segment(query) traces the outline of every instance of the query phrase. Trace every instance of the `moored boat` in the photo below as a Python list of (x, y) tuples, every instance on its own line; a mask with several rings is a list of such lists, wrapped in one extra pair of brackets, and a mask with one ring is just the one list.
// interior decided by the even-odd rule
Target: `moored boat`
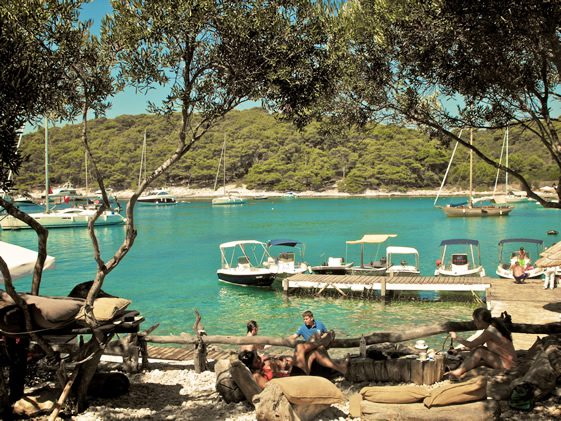
[[(276, 269), (277, 278), (284, 278), (295, 274), (307, 272), (309, 268), (306, 262), (304, 262), (304, 245), (301, 241), (286, 239), (275, 239), (267, 242), (267, 245), (269, 252), (274, 260), (268, 262), (268, 267), (271, 269)], [(278, 255), (272, 253), (272, 247), (280, 247), (280, 251)]]
[(481, 264), (479, 242), (480, 241), (468, 239), (449, 239), (443, 240), (440, 244), (441, 252), (440, 257), (436, 263), (435, 276), (449, 276), (454, 277), (477, 276), (485, 277), (485, 270)]
[(348, 272), (353, 275), (380, 276), (385, 275), (387, 270), (387, 264), (386, 257), (382, 256), (378, 259), (376, 259), (378, 252), (374, 259), (367, 259), (367, 263), (365, 263), (365, 245), (370, 244), (378, 245), (379, 250), (380, 245), (389, 239), (398, 236), (395, 234), (368, 234), (357, 240), (350, 240), (345, 243), (348, 244), (360, 244), (361, 248), (360, 259), (360, 265), (352, 266)]
[(137, 202), (141, 204), (156, 205), (171, 205), (176, 204), (176, 198), (172, 195), (165, 189), (158, 189), (149, 191), (144, 195), (140, 196), (137, 201)]
[(246, 200), (238, 196), (231, 194), (227, 194), (227, 195), (215, 198), (212, 199), (212, 205), (242, 205), (246, 203)]
[(265, 263), (274, 260), (268, 251), (266, 244), (255, 240), (243, 240), (241, 241), (234, 241), (220, 244), (221, 264), (221, 268), (217, 270), (217, 276), (220, 281), (241, 286), (246, 286), (267, 287), (271, 286), (275, 279), (277, 274), (275, 268), (266, 267)]
[(414, 247), (390, 246), (385, 249), (386, 251), (387, 269), (386, 273), (391, 276), (412, 276), (420, 274), (419, 252)]
[[(73, 207), (55, 211), (35, 213), (28, 214), (46, 228), (60, 228), (83, 227), (87, 227), (90, 220), (94, 217), (96, 210)], [(102, 213), (95, 222), (95, 226), (119, 225), (124, 223), (126, 219), (117, 212), (108, 210)], [(10, 215), (0, 218), (0, 225), (3, 230), (10, 230), (29, 229), (31, 227), (22, 221)]]
[(316, 274), (337, 275), (343, 275), (347, 274), (350, 269), (353, 265), (353, 262), (345, 263), (343, 257), (329, 257), (328, 260), (321, 265), (313, 266), (310, 268), (312, 272)]
[[(545, 268), (532, 266), (531, 261), (531, 255), (527, 249), (529, 245), (533, 246), (535, 250), (534, 256), (538, 257), (544, 250), (544, 243), (541, 239), (523, 238), (507, 238), (499, 241), (498, 245), (499, 251), (499, 262), (496, 273), (499, 277), (507, 279), (514, 279), (513, 273), (511, 268), (516, 261), (520, 260), (518, 256), (519, 251), (523, 248), (525, 256), (522, 260), (521, 264), (528, 279), (540, 278), (545, 270)], [(506, 246), (509, 249), (505, 250)]]

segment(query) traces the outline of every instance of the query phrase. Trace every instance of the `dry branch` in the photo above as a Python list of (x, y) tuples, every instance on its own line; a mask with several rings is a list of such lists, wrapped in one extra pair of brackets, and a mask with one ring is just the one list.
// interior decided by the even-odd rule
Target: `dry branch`
[[(365, 337), (367, 345), (389, 342), (396, 343), (453, 331), (459, 332), (476, 330), (474, 322), (456, 322), (451, 321), (420, 327), (403, 331), (375, 332)], [(298, 340), (286, 337), (254, 336), (231, 336), (212, 335), (202, 337), (205, 343), (238, 345), (257, 344), (290, 347), (294, 347)], [(521, 333), (548, 334), (561, 333), (561, 322), (543, 324), (534, 324), (512, 323), (511, 332)], [(201, 339), (196, 336), (184, 333), (180, 335), (166, 336), (158, 336), (146, 335), (144, 339), (146, 342), (159, 343), (192, 344), (196, 343)], [(330, 344), (330, 348), (349, 348), (358, 347), (360, 338), (352, 338), (336, 339)]]

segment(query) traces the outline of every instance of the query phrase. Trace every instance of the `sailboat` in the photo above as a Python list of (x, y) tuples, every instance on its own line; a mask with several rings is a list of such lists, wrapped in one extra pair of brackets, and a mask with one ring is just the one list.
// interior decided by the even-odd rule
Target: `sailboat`
[[(159, 205), (174, 205), (177, 203), (176, 198), (163, 188), (151, 190), (140, 196), (137, 200), (138, 204)], [(146, 145), (146, 141), (147, 133), (145, 129), (144, 134), (141, 156), (141, 160), (138, 183), (139, 186), (146, 177), (147, 166), (146, 163), (147, 156)]]
[[(45, 117), (45, 211), (38, 213), (30, 213), (29, 215), (46, 228), (87, 227), (90, 220), (96, 215), (96, 209), (73, 207), (60, 210), (53, 210), (49, 209), (49, 192), (50, 188), (49, 184), (48, 161), (48, 121)], [(125, 223), (125, 218), (117, 212), (110, 210), (105, 210), (98, 218), (95, 222), (95, 226), (110, 225), (116, 225)], [(24, 222), (10, 215), (8, 215), (0, 219), (0, 227), (5, 230), (27, 229), (32, 228)]]
[[(498, 180), (500, 173), (500, 169), (497, 169), (497, 173), (495, 183), (492, 199), (490, 199), (496, 203), (511, 203), (528, 201), (527, 195), (525, 191), (511, 191), (509, 188), (508, 176), (508, 172), (505, 172), (505, 190), (504, 194), (496, 194)], [(499, 164), (502, 161), (503, 151), (505, 156), (505, 166), (508, 167), (509, 165), (509, 128), (507, 125), (505, 132), (501, 153)]]
[(223, 196), (212, 199), (212, 205), (238, 205), (245, 204), (246, 200), (240, 197), (227, 192), (226, 189), (226, 136), (224, 136), (224, 140), (220, 158), (216, 176), (215, 181), (214, 188), (215, 192), (217, 188), (218, 178), (220, 171), (220, 166), (223, 162)]
[[(493, 206), (483, 205), (477, 206), (473, 196), (473, 152), (470, 148), (469, 155), (470, 159), (469, 182), (469, 192), (467, 204), (455, 205), (448, 205), (444, 207), (441, 207), (448, 217), (478, 217), (501, 216), (507, 216), (514, 208), (510, 206)], [(473, 145), (473, 130), (470, 128), (470, 145)], [(454, 152), (451, 159), (454, 157)], [(445, 179), (444, 179), (442, 184), (444, 184)], [(449, 169), (451, 161), (448, 168)]]

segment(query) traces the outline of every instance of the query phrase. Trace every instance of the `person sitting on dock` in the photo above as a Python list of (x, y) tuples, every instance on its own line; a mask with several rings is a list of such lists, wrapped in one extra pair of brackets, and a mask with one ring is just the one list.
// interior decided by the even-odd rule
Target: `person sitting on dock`
[(512, 274), (516, 284), (521, 284), (525, 283), (525, 278), (526, 280), (528, 276), (526, 272), (524, 267), (520, 265), (520, 263), (517, 259), (511, 266), (511, 268)]
[(476, 367), (485, 366), (492, 368), (509, 370), (516, 365), (516, 354), (512, 340), (512, 335), (500, 319), (492, 317), (491, 312), (485, 308), (478, 308), (473, 313), (473, 319), (477, 329), (484, 329), (481, 335), (471, 341), (459, 338), (455, 331), (449, 332), (451, 338), (463, 345), (472, 350), (469, 355), (457, 369), (450, 371), (448, 375), (452, 377), (457, 378)]
[[(239, 360), (243, 362), (250, 370), (256, 382), (260, 387), (264, 387), (267, 382), (273, 378), (286, 377), (292, 375), (297, 375), (298, 370), (309, 376), (311, 371), (313, 362), (317, 362), (321, 366), (335, 370), (344, 375), (346, 375), (348, 361), (334, 362), (323, 348), (324, 341), (319, 341), (315, 343), (297, 343), (293, 357), (283, 356), (272, 356), (262, 357), (258, 355), (256, 351), (241, 351), (238, 355)], [(299, 362), (298, 354), (303, 353), (306, 348), (304, 365)], [(314, 345), (313, 349), (309, 349), (309, 345)]]

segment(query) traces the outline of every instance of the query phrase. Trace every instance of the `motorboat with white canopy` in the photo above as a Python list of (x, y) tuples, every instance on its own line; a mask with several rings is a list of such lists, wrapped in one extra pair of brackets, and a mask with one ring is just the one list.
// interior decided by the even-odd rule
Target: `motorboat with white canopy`
[[(360, 252), (360, 265), (352, 266), (349, 270), (350, 274), (355, 275), (360, 275), (381, 276), (386, 274), (387, 266), (386, 256), (382, 256), (377, 260), (374, 259), (379, 255), (380, 246), (390, 238), (395, 238), (398, 234), (367, 234), (358, 240), (352, 240), (346, 241), (346, 245), (352, 245), (359, 244), (361, 249)], [(365, 263), (365, 245), (378, 245), (376, 252), (373, 259), (367, 259), (367, 263)]]
[(387, 271), (386, 273), (391, 276), (414, 276), (420, 274), (419, 252), (413, 247), (391, 246), (386, 248)]
[(217, 276), (220, 281), (242, 286), (248, 286), (267, 287), (271, 286), (277, 275), (276, 268), (265, 267), (265, 263), (274, 260), (270, 254), (266, 244), (262, 242), (254, 240), (243, 240), (241, 241), (234, 241), (220, 244), (221, 263), (221, 267), (217, 272)]
[(440, 243), (441, 252), (440, 257), (436, 262), (435, 276), (465, 277), (466, 276), (485, 276), (485, 271), (481, 263), (479, 241), (470, 239), (447, 239)]
[[(544, 240), (528, 238), (510, 238), (501, 240), (498, 242), (499, 252), (499, 262), (496, 273), (499, 277), (507, 279), (514, 279), (511, 269), (518, 259), (518, 251), (523, 248), (526, 256), (520, 263), (529, 279), (538, 278), (546, 271), (543, 267), (536, 267), (531, 264), (532, 254), (536, 259), (544, 250)], [(528, 251), (528, 246), (535, 249), (533, 254)]]

